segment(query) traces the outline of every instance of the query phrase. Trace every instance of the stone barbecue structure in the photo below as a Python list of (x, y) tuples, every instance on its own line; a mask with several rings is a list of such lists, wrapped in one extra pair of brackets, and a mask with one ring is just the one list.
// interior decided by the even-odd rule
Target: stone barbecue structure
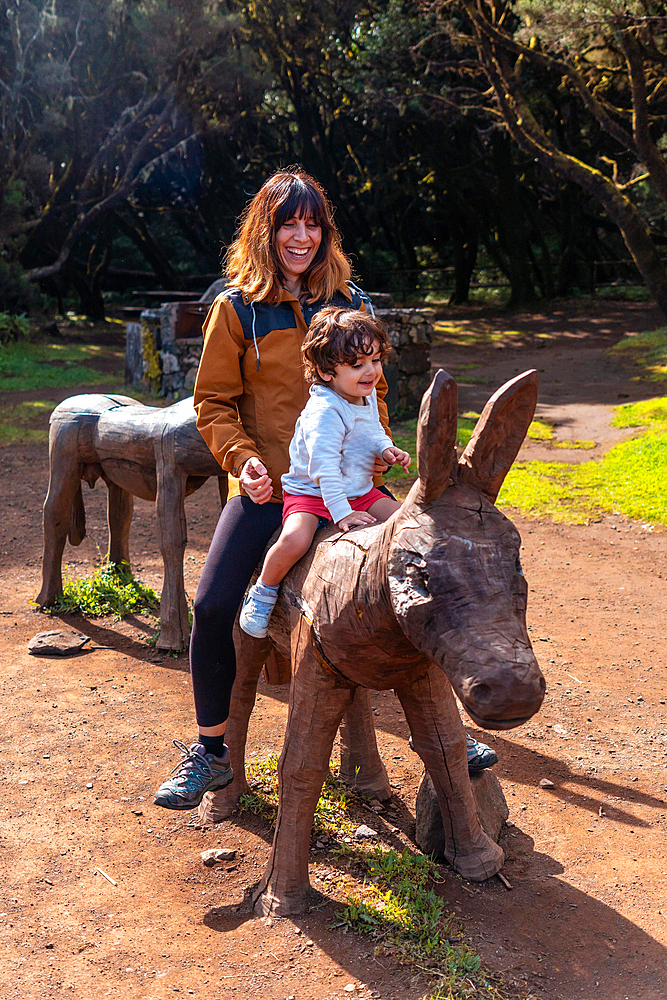
[[(211, 303), (221, 289), (217, 281), (198, 302), (167, 302), (157, 308), (148, 308), (141, 313), (140, 322), (127, 323), (125, 383), (176, 401), (192, 394), (203, 345), (201, 328)], [(430, 350), (433, 333), (433, 310), (393, 307), (390, 296), (378, 293), (371, 295), (377, 315), (386, 324), (393, 349), (383, 366), (389, 388), (387, 400), (390, 416), (395, 419), (405, 419), (417, 416), (421, 399), (430, 381)]]

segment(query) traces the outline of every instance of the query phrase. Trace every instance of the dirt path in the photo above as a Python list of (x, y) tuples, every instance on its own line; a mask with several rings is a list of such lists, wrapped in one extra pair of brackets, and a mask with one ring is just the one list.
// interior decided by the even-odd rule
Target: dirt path
[[(93, 638), (90, 650), (63, 661), (29, 657), (26, 640), (52, 623), (28, 606), (38, 587), (40, 561), (39, 512), (48, 476), (45, 448), (0, 450), (2, 521), (0, 528), (0, 657), (5, 724), (1, 736), (4, 793), (0, 816), (2, 890), (0, 900), (0, 995), (3, 999), (82, 996), (162, 1000), (175, 995), (324, 1000), (347, 996), (418, 1000), (426, 988), (385, 958), (376, 958), (365, 939), (328, 929), (334, 917), (333, 888), (347, 873), (345, 864), (324, 848), (311, 855), (311, 881), (323, 894), (323, 907), (295, 920), (259, 921), (242, 906), (245, 889), (258, 879), (267, 857), (270, 833), (266, 822), (245, 814), (217, 829), (197, 829), (191, 817), (166, 814), (153, 807), (151, 792), (178, 757), (169, 741), (192, 733), (187, 662), (155, 653), (145, 642), (146, 626), (141, 620), (74, 622)], [(447, 873), (441, 891), (464, 922), (472, 945), (508, 982), (545, 999), (663, 1000), (667, 992), (667, 648), (665, 644), (667, 534), (614, 516), (587, 527), (571, 527), (515, 517), (524, 541), (522, 559), (530, 590), (528, 616), (533, 641), (549, 686), (544, 708), (527, 726), (489, 738), (501, 757), (497, 770), (510, 805), (510, 825), (502, 836), (511, 893), (495, 879), (478, 887)], [(503, 379), (533, 364), (543, 370), (540, 406), (608, 406), (659, 392), (631, 381), (600, 352), (624, 324), (643, 329), (658, 325), (646, 307), (616, 307), (616, 318), (598, 314), (594, 332), (568, 314), (548, 327), (556, 336), (543, 348), (509, 348), (446, 348), (448, 368), (479, 363), (471, 372), (492, 382), (462, 386), (463, 407), (476, 409)], [(359, 813), (390, 845), (409, 844), (420, 764), (407, 746), (408, 729), (393, 693), (375, 694), (379, 742), (396, 792), (391, 808), (379, 815)], [(193, 594), (217, 512), (216, 488), (210, 483), (188, 500), (187, 588)], [(260, 693), (249, 740), (250, 752), (279, 751), (286, 715), (286, 690), (264, 687)], [(137, 502), (132, 540), (135, 568), (143, 580), (159, 588), (161, 575), (151, 505)], [(104, 550), (104, 489), (84, 493), (90, 537), (65, 557), (74, 573), (89, 572), (97, 557), (93, 537)], [(204, 868), (199, 852), (211, 846), (237, 847), (238, 859), (220, 869)], [(592, 438), (590, 423), (580, 424), (572, 436)], [(554, 782), (553, 790), (539, 787), (542, 777)]]

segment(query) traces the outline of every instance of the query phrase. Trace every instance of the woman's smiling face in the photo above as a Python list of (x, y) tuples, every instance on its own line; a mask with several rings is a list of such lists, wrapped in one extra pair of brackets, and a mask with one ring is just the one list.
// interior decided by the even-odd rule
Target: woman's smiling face
[(300, 285), (301, 278), (311, 267), (320, 245), (322, 237), (322, 232), (321, 228), (312, 217), (298, 217), (294, 216), (286, 221), (276, 233), (275, 240), (277, 255), (289, 290), (293, 291), (290, 285)]

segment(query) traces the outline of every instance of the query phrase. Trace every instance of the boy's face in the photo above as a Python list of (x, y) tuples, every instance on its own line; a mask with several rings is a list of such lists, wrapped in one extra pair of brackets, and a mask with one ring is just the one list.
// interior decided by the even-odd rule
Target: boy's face
[(372, 351), (369, 355), (363, 354), (359, 355), (353, 365), (344, 364), (336, 366), (335, 375), (320, 373), (322, 379), (343, 398), (349, 402), (358, 405), (362, 405), (364, 398), (370, 395), (382, 376), (382, 363), (380, 350), (378, 342), (374, 341), (372, 345)]

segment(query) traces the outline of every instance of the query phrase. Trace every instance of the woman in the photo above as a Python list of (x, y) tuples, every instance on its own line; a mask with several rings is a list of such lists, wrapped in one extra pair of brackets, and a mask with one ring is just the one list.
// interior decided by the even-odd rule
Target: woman
[[(277, 172), (268, 179), (243, 213), (237, 236), (228, 253), (225, 270), (230, 286), (213, 304), (204, 324), (204, 347), (195, 387), (197, 426), (215, 458), (230, 475), (230, 497), (220, 517), (197, 590), (189, 657), (199, 735), (190, 747), (174, 740), (184, 756), (174, 774), (156, 791), (155, 804), (178, 810), (198, 807), (206, 791), (225, 788), (234, 778), (224, 737), (236, 667), (232, 630), (245, 590), (269, 540), (282, 523), (281, 475), (289, 469), (289, 446), (297, 419), (310, 396), (301, 361), (301, 346), (313, 316), (327, 305), (373, 310), (368, 297), (350, 282), (350, 264), (343, 253), (330, 202), (317, 181), (298, 168)], [(469, 766), (480, 769), (496, 762), (495, 751), (468, 738)], [(386, 382), (382, 377), (376, 387), (380, 421), (387, 429)], [(378, 462), (375, 469), (379, 476), (388, 467)]]
[[(247, 207), (226, 260), (227, 289), (213, 304), (204, 325), (204, 347), (195, 387), (196, 424), (213, 455), (230, 475), (230, 495), (214, 534), (195, 599), (190, 661), (199, 738), (189, 747), (177, 742), (185, 757), (174, 775), (156, 792), (155, 803), (171, 809), (196, 808), (206, 791), (225, 787), (233, 778), (224, 736), (236, 666), (232, 629), (243, 595), (271, 535), (282, 523), (281, 475), (289, 469), (288, 450), (298, 416), (308, 400), (309, 388), (302, 370), (301, 346), (313, 316), (328, 304), (365, 309), (371, 301), (350, 282), (351, 268), (343, 252), (330, 204), (318, 182), (298, 168), (271, 175)], [(386, 383), (383, 378), (377, 386), (379, 417), (387, 428)], [(378, 474), (387, 468), (378, 462)]]

